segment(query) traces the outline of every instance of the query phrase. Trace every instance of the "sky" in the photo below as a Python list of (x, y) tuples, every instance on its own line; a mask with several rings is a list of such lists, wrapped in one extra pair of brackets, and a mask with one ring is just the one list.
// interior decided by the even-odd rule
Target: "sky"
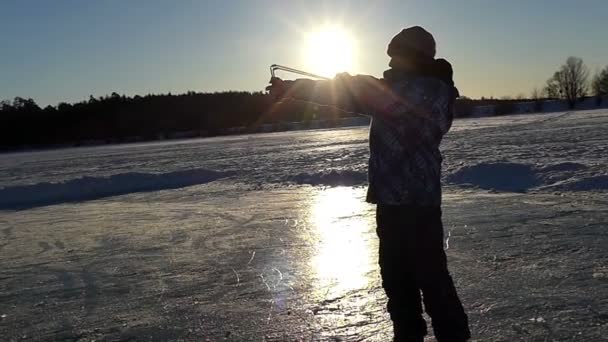
[(423, 26), (435, 36), (438, 57), (446, 58), (453, 64), (456, 84), (462, 94), (473, 98), (528, 95), (535, 86), (539, 88), (570, 55), (582, 57), (592, 73), (608, 64), (608, 45), (606, 39), (608, 28), (608, 0), (513, 0), (509, 1), (479, 0), (460, 1), (442, 0), (409, 1), (405, 0), (327, 1), (219, 0), (215, 1), (99, 0), (82, 1), (78, 0), (0, 0), (0, 100), (19, 96), (33, 99), (41, 105), (80, 101), (113, 93), (130, 95), (156, 93), (208, 92), (230, 90), (262, 91), (269, 80), (269, 64), (277, 63), (314, 72), (306, 59), (309, 54), (305, 49), (308, 34), (328, 25), (339, 26), (354, 39), (352, 74), (367, 74), (381, 76), (389, 61), (385, 48), (391, 38), (403, 28), (415, 25)]

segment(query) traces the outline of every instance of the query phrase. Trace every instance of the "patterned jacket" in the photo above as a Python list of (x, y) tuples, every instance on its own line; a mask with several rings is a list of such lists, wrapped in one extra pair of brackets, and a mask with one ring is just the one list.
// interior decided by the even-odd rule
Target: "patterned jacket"
[(443, 135), (447, 133), (452, 123), (452, 107), (457, 91), (453, 86), (437, 78), (402, 72), (391, 69), (384, 72), (384, 79), (379, 80), (370, 76), (338, 76), (334, 81), (314, 81), (298, 80), (290, 87), (294, 88), (286, 93), (290, 96), (323, 104), (329, 104), (372, 116), (369, 141), (370, 151), (368, 176), (369, 182), (367, 201), (371, 203), (394, 205), (408, 205), (439, 206), (441, 202), (441, 186), (440, 182), (442, 158), (439, 148)]

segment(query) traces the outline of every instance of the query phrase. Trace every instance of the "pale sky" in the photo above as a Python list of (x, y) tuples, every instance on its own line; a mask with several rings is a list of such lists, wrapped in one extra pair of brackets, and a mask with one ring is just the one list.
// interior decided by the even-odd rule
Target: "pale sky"
[(571, 55), (582, 57), (592, 72), (608, 64), (608, 1), (600, 0), (563, 1), (559, 0), (463, 1), (440, 0), (412, 1), (320, 1), (316, 0), (296, 1), (231, 1), (73, 0), (0, 0), (0, 99), (10, 99), (16, 96), (31, 97), (41, 105), (78, 101), (115, 92), (128, 95), (169, 92), (238, 90), (259, 91), (264, 89), (269, 78), (268, 65), (278, 63), (319, 73), (322, 67), (310, 62), (310, 52), (306, 48), (308, 34), (328, 25), (341, 28), (353, 41), (349, 72), (380, 76), (387, 67), (386, 47), (391, 38), (403, 28), (414, 25), (423, 26), (435, 36), (438, 56), (448, 59), (454, 66), (456, 83), (462, 94), (471, 97), (529, 94), (534, 87), (542, 87), (547, 78)]

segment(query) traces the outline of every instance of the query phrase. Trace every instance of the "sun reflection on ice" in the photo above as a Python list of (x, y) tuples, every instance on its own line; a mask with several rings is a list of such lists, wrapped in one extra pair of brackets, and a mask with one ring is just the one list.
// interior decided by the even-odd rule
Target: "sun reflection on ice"
[(370, 223), (365, 214), (369, 208), (363, 201), (360, 189), (355, 189), (348, 187), (338, 187), (319, 191), (310, 208), (309, 219), (313, 229), (313, 234), (318, 241), (318, 250), (311, 261), (313, 270), (316, 274), (319, 282), (320, 290), (334, 296), (342, 295), (351, 290), (368, 287), (370, 280), (368, 276), (372, 254), (370, 243)]

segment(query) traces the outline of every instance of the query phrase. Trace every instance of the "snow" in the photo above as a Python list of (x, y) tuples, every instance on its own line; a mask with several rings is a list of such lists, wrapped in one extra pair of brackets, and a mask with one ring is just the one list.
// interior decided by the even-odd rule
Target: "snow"
[[(373, 206), (365, 203), (367, 128), (346, 128), (54, 150), (0, 155), (0, 335), (7, 340), (242, 340), (387, 341), (391, 333), (378, 271)], [(457, 120), (444, 141), (444, 223), (449, 242), (447, 252), (452, 273), (469, 316), (475, 338), (482, 341), (600, 341), (608, 335), (608, 226), (607, 109)]]
[(492, 189), (502, 191), (523, 192), (530, 188), (537, 186), (539, 181), (533, 168), (529, 165), (513, 163), (482, 163), (464, 167), (452, 173), (447, 176), (447, 181), (452, 184), (463, 184), (476, 185), (483, 189)]
[(91, 200), (120, 195), (139, 192), (146, 192), (180, 188), (206, 183), (226, 176), (229, 174), (201, 169), (188, 170), (154, 174), (131, 172), (99, 177), (83, 176), (83, 177), (55, 183), (44, 182), (31, 185), (8, 186), (0, 189), (0, 209), (19, 209), (70, 202), (75, 202)]
[[(446, 179), (448, 183), (464, 186), (475, 186), (482, 189), (511, 192), (524, 192), (532, 190), (592, 191), (603, 190), (608, 190), (608, 175), (601, 175), (586, 177), (580, 177), (581, 173), (589, 168), (583, 164), (569, 162), (545, 165), (538, 167), (534, 165), (502, 162), (495, 163), (482, 163), (463, 167), (447, 175)], [(600, 169), (595, 172), (602, 172)]]

